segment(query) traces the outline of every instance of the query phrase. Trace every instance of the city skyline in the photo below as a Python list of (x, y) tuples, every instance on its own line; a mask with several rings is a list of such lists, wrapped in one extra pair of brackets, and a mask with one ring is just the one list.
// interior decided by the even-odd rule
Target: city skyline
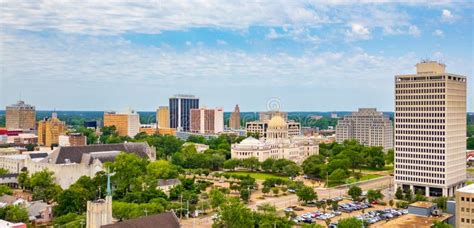
[[(0, 105), (4, 107), (21, 99), (36, 106), (38, 110), (122, 110), (129, 106), (139, 110), (154, 110), (159, 106), (166, 105), (169, 97), (177, 93), (194, 94), (208, 107), (222, 107), (230, 112), (237, 102), (243, 111), (267, 111), (267, 102), (276, 96), (280, 101), (281, 111), (353, 111), (360, 107), (373, 107), (383, 111), (394, 111), (393, 75), (409, 73), (415, 69), (414, 64), (423, 59), (442, 60), (447, 66), (447, 71), (468, 76), (468, 88), (474, 88), (473, 80), (469, 80), (473, 74), (472, 33), (467, 32), (473, 27), (473, 4), (468, 1), (419, 1), (411, 4), (365, 2), (361, 4), (341, 1), (331, 3), (294, 1), (290, 3), (267, 2), (240, 4), (225, 2), (210, 4), (199, 2), (162, 4), (149, 2), (124, 3), (97, 2), (64, 3), (7, 1), (2, 6), (1, 26), (2, 62)], [(473, 93), (468, 89), (467, 111), (474, 111)], [(308, 99), (318, 101), (309, 104)]]

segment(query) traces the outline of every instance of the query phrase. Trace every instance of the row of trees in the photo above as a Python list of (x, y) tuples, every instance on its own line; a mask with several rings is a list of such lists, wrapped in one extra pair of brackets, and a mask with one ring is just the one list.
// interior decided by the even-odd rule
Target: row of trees
[[(361, 177), (361, 168), (378, 169), (382, 169), (388, 163), (393, 163), (393, 150), (389, 151), (385, 154), (382, 147), (378, 147), (364, 146), (360, 144), (355, 140), (348, 140), (341, 144), (335, 142), (330, 144), (320, 144), (320, 155), (313, 155), (309, 157), (303, 162), (302, 166), (304, 173), (313, 177), (325, 179), (326, 178), (334, 182), (341, 182), (352, 174), (357, 179)], [(359, 172), (355, 171), (359, 168)]]
[(301, 172), (301, 168), (294, 162), (290, 160), (284, 159), (278, 159), (268, 158), (263, 162), (259, 162), (257, 158), (252, 157), (245, 159), (238, 160), (240, 159), (230, 159), (224, 162), (223, 168), (228, 169), (234, 169), (238, 167), (245, 168), (252, 171), (260, 170), (266, 172), (274, 173), (283, 176), (297, 176)]

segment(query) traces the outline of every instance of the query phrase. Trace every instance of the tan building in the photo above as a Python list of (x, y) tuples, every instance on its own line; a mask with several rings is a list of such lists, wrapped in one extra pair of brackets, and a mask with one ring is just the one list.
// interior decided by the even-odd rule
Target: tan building
[(376, 110), (375, 108), (360, 108), (358, 112), (354, 112), (350, 115), (346, 116), (342, 119), (338, 121), (336, 128), (336, 140), (339, 144), (346, 140), (355, 139), (365, 146), (381, 146), (386, 150), (393, 149), (393, 127), (389, 118)]
[(158, 131), (157, 126), (156, 124), (142, 124), (141, 123), (139, 132), (142, 133), (147, 133), (145, 134), (149, 135), (157, 134)]
[(454, 196), (455, 190), (463, 186), (466, 178), (466, 77), (445, 72), (445, 65), (434, 61), (424, 61), (416, 65), (417, 69), (417, 74), (401, 75), (395, 76), (395, 185), (406, 189), (410, 188), (415, 192), (421, 191), (428, 196)]
[(455, 211), (456, 219), (456, 227), (461, 228), (470, 228), (474, 227), (474, 184), (456, 190), (455, 198), (456, 206), (456, 213)]
[(35, 107), (31, 105), (27, 104), (23, 101), (20, 100), (15, 104), (6, 107), (6, 120), (5, 124), (7, 129), (23, 129), (27, 130), (31, 129), (35, 129), (36, 121), (36, 114)]
[(58, 119), (56, 113), (52, 113), (52, 117), (50, 118), (46, 118), (43, 120), (38, 122), (38, 132), (37, 130), (38, 138), (38, 144), (44, 146), (60, 145), (59, 144), (59, 136), (65, 134), (66, 130), (66, 126), (65, 122)]
[(176, 133), (176, 129), (172, 128), (158, 128), (157, 133), (161, 135), (174, 135), (175, 137)]
[(205, 108), (201, 108), (197, 109), (190, 109), (190, 132), (194, 133), (209, 134), (215, 134), (224, 131), (224, 112), (222, 108), (209, 109)]
[(259, 121), (263, 121), (263, 122), (271, 120), (273, 117), (277, 115), (282, 117), (285, 121), (288, 121), (288, 114), (287, 112), (273, 111), (269, 111), (265, 112), (259, 112)]
[(168, 128), (170, 127), (169, 118), (170, 114), (169, 113), (169, 108), (166, 106), (160, 106), (157, 111), (156, 115), (156, 119), (158, 126), (158, 128)]
[(133, 110), (129, 110), (126, 112), (121, 113), (111, 112), (105, 112), (104, 115), (104, 126), (115, 126), (119, 136), (126, 136), (133, 137), (140, 132), (140, 118), (138, 113), (137, 113)]
[(232, 129), (239, 129), (241, 128), (240, 115), (240, 109), (238, 105), (236, 105), (233, 112), (231, 113), (229, 121), (229, 128)]
[[(258, 133), (259, 137), (266, 138), (267, 136), (268, 125), (269, 121), (253, 121), (249, 122), (246, 122), (246, 131), (252, 133)], [(301, 134), (301, 127), (300, 123), (292, 121), (287, 121), (287, 128), (289, 136), (296, 136)]]

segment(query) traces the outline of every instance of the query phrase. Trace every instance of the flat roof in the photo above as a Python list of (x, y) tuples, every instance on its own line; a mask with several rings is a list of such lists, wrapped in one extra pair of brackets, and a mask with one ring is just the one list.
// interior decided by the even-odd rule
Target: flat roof
[(408, 206), (410, 206), (424, 208), (431, 208), (434, 204), (432, 202), (426, 201), (419, 201), (414, 203), (413, 203)]
[(470, 193), (474, 193), (474, 184), (473, 184), (466, 186), (455, 191), (457, 192)]
[(387, 222), (383, 221), (371, 225), (371, 227), (382, 228), (404, 228), (408, 227), (425, 228), (431, 228), (432, 225), (434, 221), (444, 221), (451, 217), (453, 215), (447, 214), (442, 214), (444, 215), (438, 217), (430, 216), (428, 217), (411, 214), (407, 214), (394, 219)]

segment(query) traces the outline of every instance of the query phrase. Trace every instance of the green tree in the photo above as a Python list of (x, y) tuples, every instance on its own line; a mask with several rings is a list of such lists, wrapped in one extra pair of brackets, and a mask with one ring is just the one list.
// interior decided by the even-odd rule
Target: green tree
[(311, 156), (310, 156), (304, 161), (302, 165), (303, 171), (306, 175), (310, 175), (316, 177), (321, 177), (320, 175), (321, 169), (324, 165), (325, 167), (325, 157), (321, 155), (313, 155)]
[(452, 228), (453, 226), (449, 224), (439, 221), (434, 221), (433, 224), (433, 226), (431, 227), (436, 228)]
[(394, 155), (394, 151), (393, 149), (389, 149), (387, 152), (387, 153), (385, 157), (385, 163), (388, 164), (394, 164), (394, 160), (395, 156)]
[(402, 191), (401, 187), (398, 187), (395, 194), (396, 199), (400, 200), (404, 199), (403, 189)]
[[(94, 129), (84, 127), (83, 125), (75, 130), (75, 132), (80, 133), (82, 133), (87, 139), (87, 143), (88, 145), (97, 143), (99, 138), (96, 134)], [(110, 130), (109, 128), (108, 130)]]
[(12, 195), (13, 193), (10, 187), (9, 187), (5, 185), (0, 185), (0, 196), (5, 194), (8, 195)]
[(273, 205), (269, 203), (262, 203), (264, 204), (257, 205), (257, 210), (259, 211), (263, 211), (265, 213), (276, 213), (276, 207)]
[(306, 186), (302, 186), (296, 190), (296, 194), (298, 198), (299, 201), (302, 201), (306, 203), (309, 201), (316, 200), (318, 199), (316, 192), (314, 192), (313, 188)]
[(54, 215), (59, 216), (65, 215), (69, 213), (78, 213), (80, 214), (86, 211), (87, 200), (90, 200), (88, 196), (90, 194), (86, 189), (77, 186), (73, 186), (59, 194), (57, 198), (57, 204), (54, 208)]
[(262, 170), (266, 172), (270, 172), (275, 162), (275, 159), (271, 158), (270, 158), (266, 159), (266, 160), (262, 162), (261, 166)]
[(325, 226), (315, 223), (311, 224), (306, 224), (305, 222), (302, 226), (302, 228), (325, 228)]
[(384, 195), (382, 194), (380, 190), (376, 190), (370, 189), (367, 192), (367, 198), (369, 202), (371, 202), (383, 199)]
[(138, 190), (136, 191), (142, 190), (142, 185), (144, 182), (147, 167), (149, 163), (146, 159), (142, 158), (135, 154), (131, 153), (121, 153), (116, 157), (114, 162), (108, 165), (115, 174), (112, 178), (113, 183), (116, 187), (115, 194), (120, 197), (124, 195), (127, 192)]
[(336, 170), (332, 172), (329, 176), (329, 181), (330, 179), (333, 183), (338, 182), (343, 182), (347, 177), (347, 176), (346, 172), (342, 169), (336, 169)]
[(42, 171), (34, 173), (31, 177), (30, 182), (30, 186), (33, 190), (33, 200), (42, 200), (46, 202), (50, 202), (54, 199), (60, 194), (62, 190), (60, 186), (54, 183), (54, 173), (46, 169), (42, 170)]
[(339, 210), (339, 205), (337, 201), (333, 201), (331, 204), (332, 210), (336, 211)]
[(159, 160), (148, 163), (147, 168), (146, 167), (148, 177), (155, 181), (158, 179), (170, 179), (177, 178), (178, 176), (178, 169), (174, 165), (169, 162), (165, 160)]
[(354, 217), (350, 217), (352, 218), (347, 218), (339, 220), (337, 227), (340, 228), (362, 228), (363, 226), (363, 222)]
[(282, 171), (282, 174), (286, 174), (284, 175), (292, 177), (298, 176), (301, 171), (301, 167), (295, 164), (290, 164), (286, 166), (285, 166)]
[(278, 187), (274, 187), (273, 186), (272, 191), (274, 195), (278, 195), (279, 193), (279, 188)]
[(55, 216), (53, 221), (54, 227), (58, 226), (65, 227), (80, 227), (81, 222), (84, 223), (86, 219), (85, 216), (86, 215), (80, 215), (76, 213), (68, 213), (68, 214), (61, 216)]
[(230, 160), (226, 160), (223, 164), (223, 166), (225, 169), (229, 169), (233, 170), (237, 167), (239, 166), (240, 162), (240, 160), (236, 159), (228, 159)]
[(447, 209), (447, 204), (448, 198), (443, 196), (435, 198), (432, 201), (432, 202), (437, 204), (438, 208), (444, 211), (448, 210)]
[(25, 147), (27, 150), (28, 151), (34, 151), (34, 150), (36, 146), (35, 144), (30, 143), (25, 146)]
[(28, 211), (23, 207), (19, 205), (9, 205), (2, 208), (0, 208), (0, 219), (3, 219), (12, 222), (20, 222), (27, 223), (29, 222)]
[(252, 171), (257, 170), (260, 165), (260, 163), (256, 157), (252, 157), (244, 159), (241, 161), (241, 165), (246, 168)]
[(262, 192), (264, 195), (269, 193), (271, 189), (271, 187), (269, 186), (265, 186), (262, 188)]
[(411, 189), (407, 189), (405, 192), (404, 197), (405, 200), (411, 202), (413, 199), (413, 194)]
[(474, 149), (474, 136), (471, 136), (471, 137), (467, 139), (467, 149), (471, 149), (470, 150)]
[(216, 222), (214, 222), (213, 227), (239, 228), (246, 227), (254, 227), (255, 220), (252, 211), (240, 202), (233, 200), (221, 205), (221, 209), (219, 213), (220, 219)]
[(428, 199), (423, 193), (422, 191), (417, 191), (415, 195), (415, 196), (414, 200), (417, 201), (427, 201)]
[(224, 194), (220, 190), (216, 189), (212, 189), (209, 194), (210, 198), (210, 201), (213, 208), (217, 208), (221, 206), (222, 204), (226, 202), (226, 198)]
[(355, 185), (354, 185), (350, 187), (347, 194), (351, 196), (354, 201), (359, 201), (360, 199), (361, 194), (362, 196), (362, 189), (359, 187)]
[(245, 188), (241, 188), (243, 189), (240, 189), (240, 197), (244, 202), (248, 202), (250, 198), (250, 194), (251, 194), (250, 190)]

